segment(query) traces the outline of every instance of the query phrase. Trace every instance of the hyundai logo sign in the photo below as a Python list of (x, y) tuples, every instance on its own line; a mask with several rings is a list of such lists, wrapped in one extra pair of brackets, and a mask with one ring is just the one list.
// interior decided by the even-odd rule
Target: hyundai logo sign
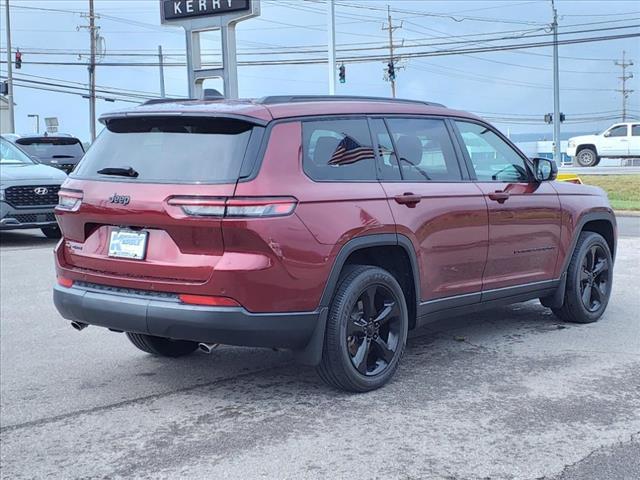
[(163, 11), (165, 20), (172, 20), (191, 17), (195, 17), (221, 15), (226, 13), (247, 10), (251, 9), (251, 0), (163, 0)]
[(48, 193), (48, 189), (45, 187), (38, 187), (33, 190), (35, 194), (40, 195), (45, 195)]

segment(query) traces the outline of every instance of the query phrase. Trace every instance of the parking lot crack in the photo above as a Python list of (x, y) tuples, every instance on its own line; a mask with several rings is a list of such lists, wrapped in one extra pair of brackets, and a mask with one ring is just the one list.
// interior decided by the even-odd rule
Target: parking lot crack
[(151, 401), (172, 395), (191, 391), (216, 385), (220, 385), (255, 374), (259, 374), (275, 370), (286, 368), (288, 365), (283, 365), (253, 370), (232, 376), (222, 378), (209, 382), (201, 383), (169, 391), (157, 393), (109, 404), (53, 416), (16, 424), (0, 427), (0, 433), (5, 433), (32, 427), (36, 427), (64, 420), (82, 415), (89, 415), (94, 413), (108, 411), (127, 406)]

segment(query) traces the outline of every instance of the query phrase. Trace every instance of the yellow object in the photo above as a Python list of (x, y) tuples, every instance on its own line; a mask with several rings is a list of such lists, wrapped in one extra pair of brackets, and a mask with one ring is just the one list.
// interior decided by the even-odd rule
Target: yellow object
[(557, 175), (557, 180), (559, 181), (563, 181), (573, 183), (580, 184), (584, 183), (582, 181), (577, 175), (568, 173), (561, 173)]

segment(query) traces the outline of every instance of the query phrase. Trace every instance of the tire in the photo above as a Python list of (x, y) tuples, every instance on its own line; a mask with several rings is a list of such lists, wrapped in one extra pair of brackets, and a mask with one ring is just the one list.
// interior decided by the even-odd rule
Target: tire
[(587, 147), (580, 149), (576, 155), (576, 160), (579, 165), (583, 167), (592, 167), (598, 164), (599, 161), (596, 150), (590, 147)]
[(57, 226), (53, 227), (45, 227), (41, 228), (42, 233), (48, 238), (51, 239), (58, 239), (62, 236), (60, 228)]
[(141, 334), (126, 332), (126, 335), (133, 345), (144, 352), (159, 356), (170, 357), (180, 357), (193, 353), (198, 347), (198, 343), (190, 341), (177, 340)]
[(559, 308), (552, 308), (555, 315), (563, 321), (575, 323), (591, 323), (597, 321), (603, 314), (607, 306), (611, 294), (613, 261), (608, 244), (602, 236), (593, 232), (581, 232), (568, 267), (567, 280), (563, 305)]
[(377, 267), (367, 266), (354, 266), (348, 268), (342, 276), (332, 300), (328, 314), (322, 358), (317, 370), (320, 377), (328, 384), (338, 389), (353, 392), (365, 392), (379, 388), (386, 384), (394, 374), (405, 348), (408, 329), (408, 311), (403, 291), (396, 279), (387, 271)]

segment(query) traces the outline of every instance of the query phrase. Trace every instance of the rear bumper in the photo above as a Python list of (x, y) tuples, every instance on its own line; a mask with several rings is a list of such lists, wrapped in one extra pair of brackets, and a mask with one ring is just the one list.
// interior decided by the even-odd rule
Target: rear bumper
[(106, 291), (78, 286), (67, 288), (55, 285), (53, 295), (55, 306), (63, 317), (70, 320), (120, 331), (139, 333), (169, 338), (207, 343), (218, 343), (243, 346), (288, 348), (296, 350), (304, 349), (312, 338), (321, 312), (269, 313), (252, 313), (243, 308), (213, 307), (187, 305), (170, 296), (154, 296), (131, 293)]

